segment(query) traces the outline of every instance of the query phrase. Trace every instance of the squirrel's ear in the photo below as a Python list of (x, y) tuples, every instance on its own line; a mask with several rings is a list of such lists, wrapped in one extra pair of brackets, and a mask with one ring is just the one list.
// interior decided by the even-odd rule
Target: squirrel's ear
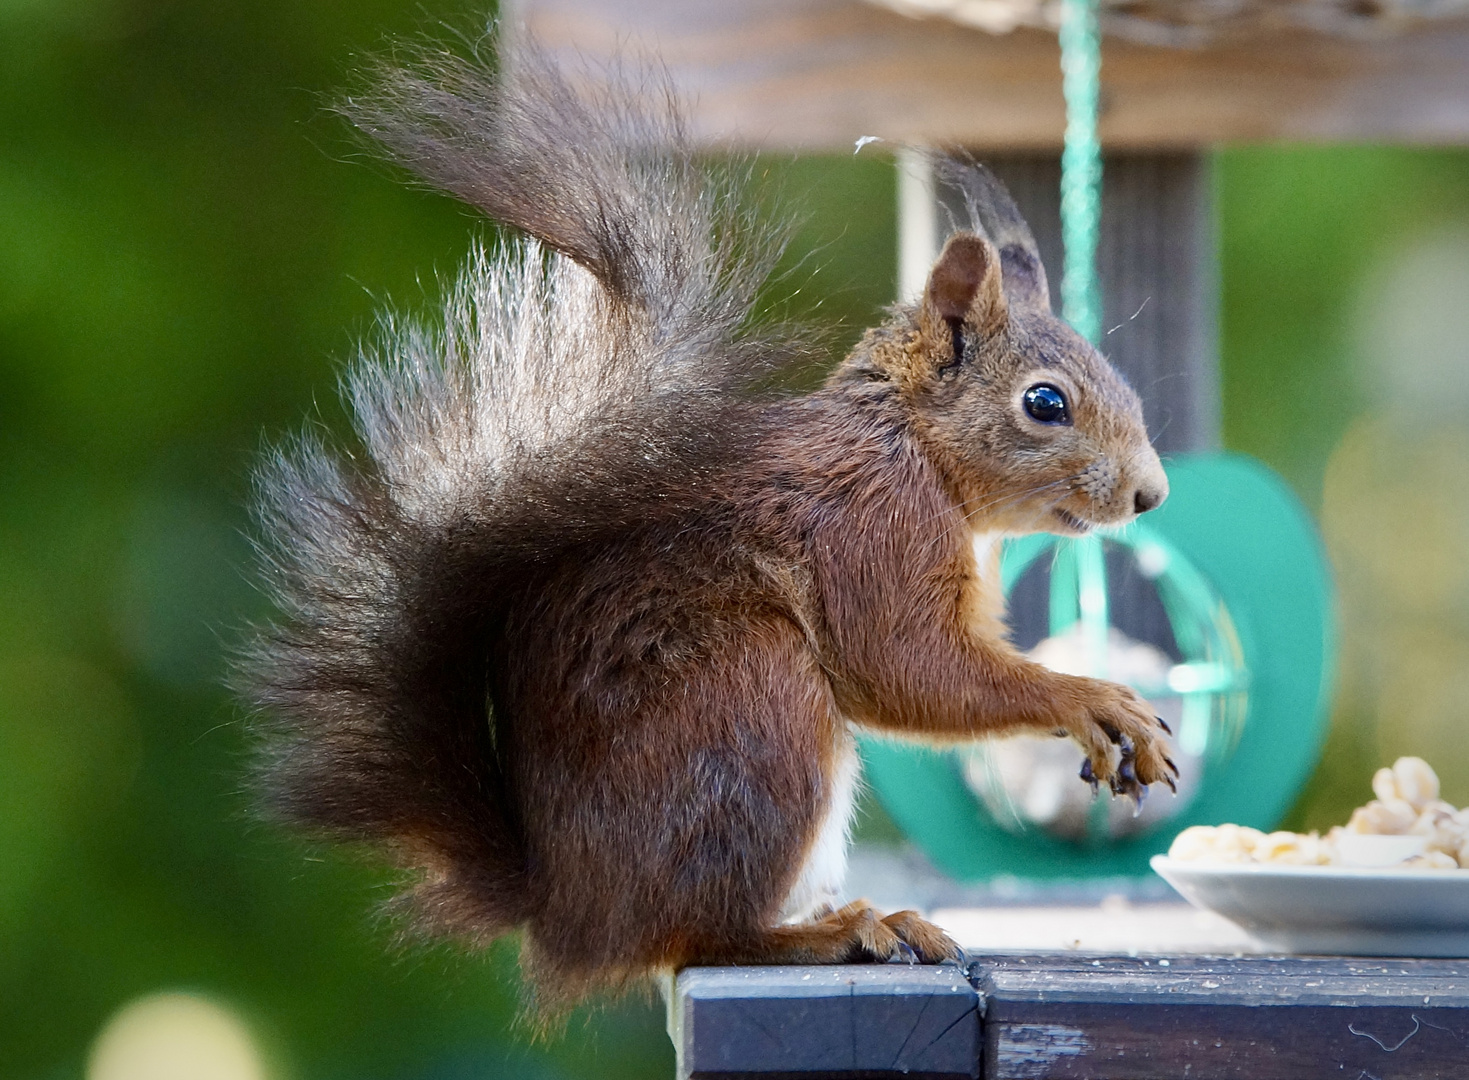
[(1043, 312), (1050, 312), (1050, 299), (1046, 273), (1033, 235), (1018, 207), (1004, 185), (990, 170), (967, 155), (939, 154), (931, 158), (937, 176), (962, 196), (971, 220), (972, 231), (989, 239), (999, 251), (1004, 291), (1011, 304), (1019, 308)]
[(1016, 306), (1049, 314), (1051, 309), (1048, 279), (1044, 267), (1039, 258), (1033, 251), (1019, 244), (1012, 244), (1004, 247), (1000, 253), (1005, 293)]
[(1007, 317), (1007, 307), (1002, 285), (1000, 256), (988, 241), (972, 233), (962, 233), (951, 236), (930, 272), (922, 304), (925, 314), (951, 326), (963, 322), (987, 333), (1002, 326)]

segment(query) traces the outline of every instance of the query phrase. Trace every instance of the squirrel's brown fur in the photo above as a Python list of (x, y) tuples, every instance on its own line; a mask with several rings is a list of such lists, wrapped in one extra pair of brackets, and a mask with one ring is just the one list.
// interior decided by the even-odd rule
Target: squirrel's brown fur
[[(1025, 730), (1066, 733), (1081, 743), (1094, 776), (1121, 792), (1170, 778), (1154, 716), (1133, 692), (1110, 683), (1053, 673), (1021, 657), (1006, 641), (993, 552), (981, 558), (974, 538), (1125, 522), (1167, 494), (1134, 394), (1103, 358), (1049, 312), (1045, 276), (1028, 231), (1002, 187), (977, 165), (945, 165), (970, 202), (974, 229), (950, 239), (917, 306), (901, 306), (866, 336), (817, 393), (785, 400), (759, 396), (749, 386), (800, 343), (751, 328), (748, 312), (779, 243), (690, 150), (667, 94), (621, 83), (582, 97), (530, 49), (518, 52), (499, 78), (452, 58), (387, 76), (386, 90), (347, 111), (417, 172), (536, 239), (472, 261), (438, 332), (398, 327), (348, 383), (364, 450), (348, 460), (308, 443), (280, 455), (261, 481), (267, 570), (283, 613), (252, 654), (249, 685), (271, 735), (264, 775), (273, 805), (292, 821), (380, 845), (417, 876), (408, 900), (426, 925), (484, 941), (521, 926), (527, 974), (551, 1004), (685, 963), (839, 962), (912, 952), (927, 962), (955, 954), (951, 941), (910, 912), (882, 919), (863, 903), (834, 911), (856, 766), (851, 727), (944, 742)], [(1027, 414), (1022, 395), (1039, 382), (1065, 395), (1069, 422), (1042, 423)]]

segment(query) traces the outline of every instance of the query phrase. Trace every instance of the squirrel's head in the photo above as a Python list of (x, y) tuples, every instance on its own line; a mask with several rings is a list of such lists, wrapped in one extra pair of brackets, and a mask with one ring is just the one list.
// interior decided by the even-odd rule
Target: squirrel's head
[[(978, 528), (1012, 533), (1042, 531), (1076, 535), (1096, 526), (1121, 524), (1161, 504), (1168, 494), (1168, 481), (1149, 439), (1137, 394), (1094, 347), (1051, 312), (1046, 274), (1028, 229), (999, 182), (980, 169), (967, 192), (977, 226), (987, 233), (959, 232), (949, 239), (931, 271), (923, 294), (915, 306), (898, 309), (895, 320), (870, 335), (843, 366), (837, 378), (859, 378), (874, 391), (896, 395), (914, 430)], [(985, 200), (975, 209), (974, 195)]]

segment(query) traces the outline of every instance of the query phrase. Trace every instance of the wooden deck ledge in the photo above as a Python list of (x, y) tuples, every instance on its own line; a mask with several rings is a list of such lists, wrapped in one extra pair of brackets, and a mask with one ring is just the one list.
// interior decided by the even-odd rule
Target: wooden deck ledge
[(678, 1053), (678, 1076), (692, 1080), (870, 1080), (888, 1077), (983, 1080), (1110, 1076), (1135, 1080), (1263, 1080), (1332, 1077), (1410, 1080), (1469, 1076), (1469, 961), (1278, 957), (1108, 957), (1075, 954), (986, 957), (965, 970), (954, 966), (858, 965), (843, 967), (705, 968), (682, 971), (669, 997), (669, 1029)]

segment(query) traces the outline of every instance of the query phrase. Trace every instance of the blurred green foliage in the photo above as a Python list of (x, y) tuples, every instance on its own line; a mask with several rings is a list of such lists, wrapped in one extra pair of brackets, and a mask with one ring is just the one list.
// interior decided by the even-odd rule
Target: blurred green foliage
[(1350, 421), (1370, 405), (1350, 370), (1359, 290), (1367, 276), (1386, 256), (1426, 233), (1469, 221), (1469, 152), (1457, 149), (1298, 146), (1231, 148), (1217, 154), (1221, 260), (1222, 383), (1224, 442), (1231, 448), (1259, 457), (1283, 474), (1312, 509), (1318, 509), (1325, 463)]
[[(1469, 150), (1375, 147), (1254, 147), (1229, 149), (1217, 155), (1221, 259), (1221, 335), (1224, 444), (1257, 457), (1281, 472), (1313, 511), (1320, 511), (1323, 479), (1332, 453), (1353, 421), (1382, 407), (1362, 377), (1361, 308), (1381, 266), (1416, 241), (1469, 226)], [(1319, 768), (1285, 825), (1299, 830), (1344, 824), (1352, 809), (1369, 799), (1372, 771), (1391, 760), (1384, 753), (1429, 751), (1378, 729), (1381, 719), (1359, 669), (1385, 650), (1375, 637), (1383, 628), (1364, 619), (1353, 580), (1343, 579), (1342, 674), (1331, 733)], [(1421, 387), (1422, 411), (1411, 420), (1425, 436), (1464, 426), (1437, 386)], [(1459, 805), (1469, 802), (1469, 773), (1461, 762), (1429, 754), (1445, 780), (1444, 796)], [(1401, 520), (1385, 529), (1413, 529), (1417, 523)]]
[[(479, 956), (390, 946), (392, 933), (371, 915), (390, 882), (368, 859), (313, 850), (251, 822), (242, 783), (248, 738), (221, 684), (228, 645), (261, 609), (247, 577), (249, 473), (261, 447), (306, 423), (341, 427), (334, 374), (384, 303), (422, 309), (484, 226), (449, 200), (404, 186), (381, 167), (354, 162), (360, 149), (323, 110), (323, 96), (347, 80), (354, 56), (428, 24), (429, 12), (394, 0), (304, 4), (262, 0), (215, 6), (188, 0), (0, 0), (0, 1002), (0, 1075), (10, 1080), (79, 1078), (89, 1044), (107, 1017), (131, 997), (162, 988), (198, 989), (235, 1004), (259, 1027), (289, 1076), (397, 1080), (461, 1077), (670, 1076), (673, 1063), (656, 1003), (635, 1001), (573, 1020), (564, 1037), (539, 1044), (511, 1031), (516, 1000), (513, 941)], [(1232, 151), (1221, 156), (1226, 441), (1277, 466), (1313, 504), (1327, 452), (1359, 405), (1341, 375), (1343, 305), (1375, 250), (1398, 232), (1428, 226), (1469, 192), (1469, 157), (1455, 153), (1302, 149)], [(786, 201), (808, 212), (780, 287), (786, 309), (823, 325), (835, 356), (891, 297), (895, 222), (891, 168), (868, 156), (766, 162)], [(1335, 743), (1322, 783), (1361, 772), (1360, 763)]]
[[(107, 1017), (130, 998), (162, 988), (198, 989), (238, 1006), (267, 1035), (289, 1075), (316, 1079), (671, 1076), (672, 1055), (655, 1002), (633, 1001), (571, 1021), (564, 1037), (541, 1044), (511, 1030), (516, 1004), (514, 941), (470, 959), (448, 950), (392, 949), (392, 931), (372, 916), (390, 882), (368, 859), (316, 851), (253, 823), (242, 787), (248, 739), (222, 684), (228, 647), (261, 606), (247, 579), (249, 473), (262, 447), (307, 423), (341, 428), (334, 378), (384, 304), (422, 310), (485, 226), (451, 200), (410, 188), (370, 159), (324, 108), (361, 52), (382, 49), (386, 36), (434, 29), (423, 9), (399, 2), (198, 4), (174, 0), (0, 1), (0, 595), (0, 1021), (0, 1076), (15, 1080), (81, 1077), (88, 1046)], [(880, 159), (851, 164), (772, 160), (764, 170), (790, 206), (813, 208), (787, 262), (778, 308), (824, 322), (837, 349), (889, 298), (894, 227), (891, 171)]]

